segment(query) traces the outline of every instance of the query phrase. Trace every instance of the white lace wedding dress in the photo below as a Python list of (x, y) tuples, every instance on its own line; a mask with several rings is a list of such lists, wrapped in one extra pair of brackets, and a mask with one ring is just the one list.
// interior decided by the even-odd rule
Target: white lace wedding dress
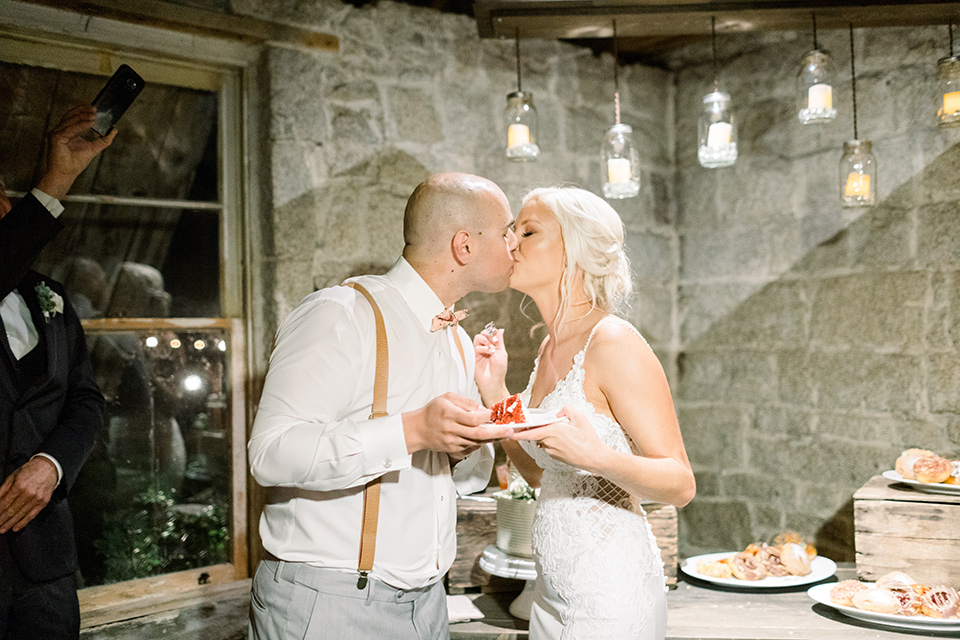
[[(530, 621), (530, 640), (661, 640), (665, 635), (667, 609), (663, 566), (657, 544), (638, 499), (607, 480), (553, 459), (532, 442), (521, 441), (523, 448), (544, 469), (532, 537), (537, 570), (536, 595)], [(595, 326), (582, 350), (575, 357), (571, 370), (540, 403), (540, 408), (553, 410), (569, 404), (587, 416), (603, 442), (619, 452), (637, 452), (618, 422), (596, 410), (585, 398), (583, 360), (596, 330)], [(538, 356), (527, 388), (522, 395), (524, 405), (529, 406), (530, 394), (539, 364)], [(620, 321), (640, 335), (628, 322), (609, 315), (598, 323)]]

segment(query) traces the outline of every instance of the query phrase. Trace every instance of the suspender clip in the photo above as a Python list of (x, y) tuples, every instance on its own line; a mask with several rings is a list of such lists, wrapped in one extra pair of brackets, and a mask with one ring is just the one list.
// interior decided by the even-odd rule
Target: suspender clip
[(368, 576), (369, 572), (365, 571), (359, 571), (359, 578), (357, 584), (357, 589), (362, 590), (366, 588), (368, 581)]

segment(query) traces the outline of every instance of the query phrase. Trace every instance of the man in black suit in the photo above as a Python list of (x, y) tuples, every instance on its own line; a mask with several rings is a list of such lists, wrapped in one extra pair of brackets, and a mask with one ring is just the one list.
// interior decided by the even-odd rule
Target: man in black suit
[(63, 227), (57, 218), (63, 209), (59, 202), (91, 159), (110, 144), (115, 134), (92, 142), (83, 138), (95, 118), (93, 107), (78, 107), (68, 112), (48, 137), (48, 167), (35, 189), (12, 208), (0, 188), (0, 320), (4, 329), (0, 334), (0, 462), (3, 481), (0, 485), (0, 638), (11, 640), (78, 638), (79, 618), (75, 576), (77, 559), (67, 495), (94, 443), (101, 424), (103, 398), (95, 382), (80, 322), (60, 284), (28, 269), (41, 248)]

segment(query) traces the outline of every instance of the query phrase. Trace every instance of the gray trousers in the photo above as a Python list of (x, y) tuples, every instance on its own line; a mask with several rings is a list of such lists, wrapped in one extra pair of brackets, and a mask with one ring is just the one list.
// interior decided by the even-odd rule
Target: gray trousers
[(272, 560), (261, 560), (252, 584), (249, 630), (249, 640), (449, 640), (449, 623), (444, 587), (439, 583), (416, 590), (397, 590), (372, 578), (363, 590), (357, 588), (357, 575), (295, 563)]

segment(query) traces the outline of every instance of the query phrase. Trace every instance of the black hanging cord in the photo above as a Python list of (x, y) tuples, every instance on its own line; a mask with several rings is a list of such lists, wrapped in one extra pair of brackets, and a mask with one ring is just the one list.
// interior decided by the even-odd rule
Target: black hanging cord
[(817, 29), (816, 16), (815, 12), (812, 12), (813, 39), (814, 43), (814, 50), (819, 50), (817, 35)]
[(515, 38), (516, 61), (517, 67), (517, 92), (522, 92), (521, 77), (520, 48), (520, 32), (519, 27), (516, 27)]
[(621, 124), (621, 115), (619, 89), (618, 64), (618, 46), (617, 37), (616, 20), (613, 20), (613, 53), (614, 71), (615, 101), (615, 124)]
[(852, 23), (849, 24), (850, 44), (851, 80), (852, 82), (853, 109), (854, 140), (859, 140), (858, 136), (857, 117), (856, 86), (855, 61), (854, 48), (854, 35)]
[(714, 81), (714, 88), (715, 92), (719, 91), (718, 72), (717, 62), (716, 41), (715, 17), (711, 15), (712, 54), (713, 67)]

